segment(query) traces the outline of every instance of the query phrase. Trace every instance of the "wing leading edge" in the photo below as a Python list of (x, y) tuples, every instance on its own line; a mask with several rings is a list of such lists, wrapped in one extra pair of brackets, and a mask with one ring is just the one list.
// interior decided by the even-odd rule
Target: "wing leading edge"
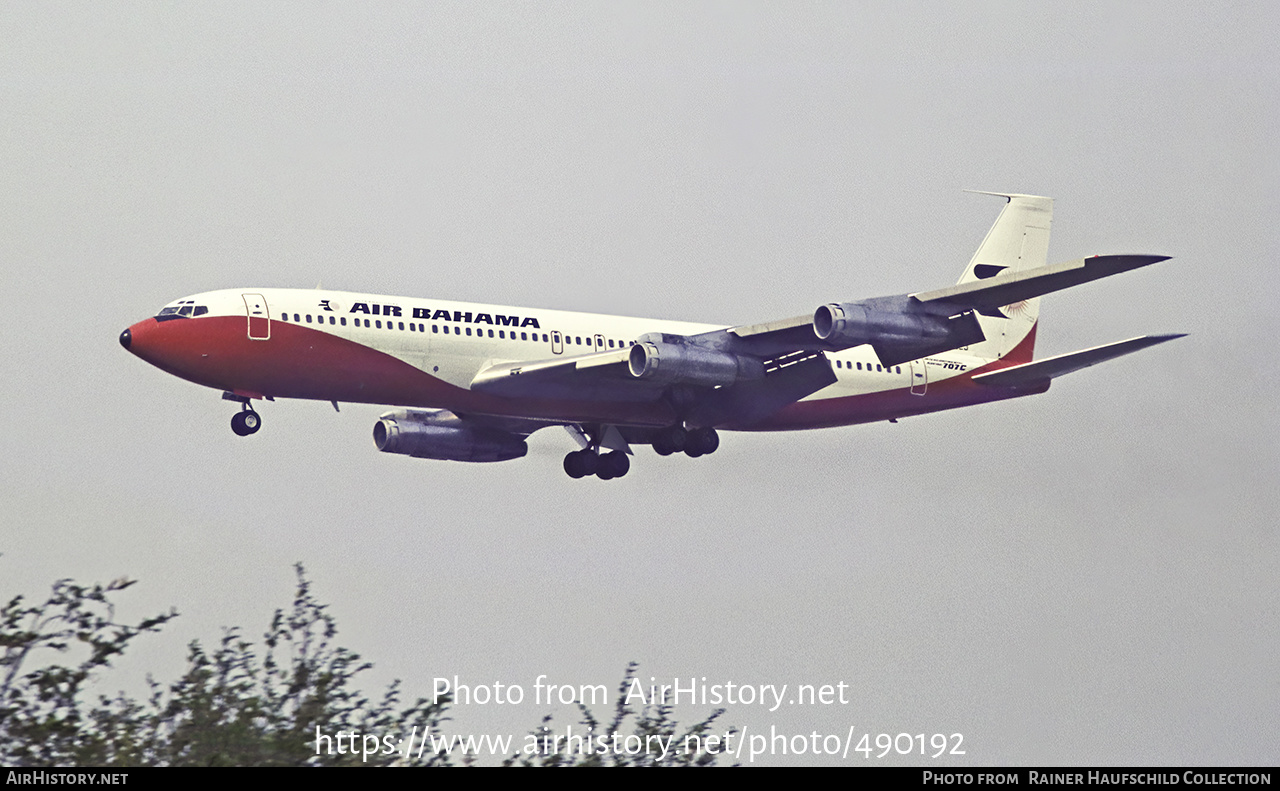
[(1123, 272), (1130, 271), (1169, 259), (1169, 256), (1145, 255), (1108, 255), (1090, 257), (1026, 270), (1001, 272), (986, 279), (964, 283), (937, 290), (909, 295), (914, 300), (921, 303), (939, 302), (959, 308), (976, 310), (985, 315), (1004, 317), (997, 310), (1001, 307)]

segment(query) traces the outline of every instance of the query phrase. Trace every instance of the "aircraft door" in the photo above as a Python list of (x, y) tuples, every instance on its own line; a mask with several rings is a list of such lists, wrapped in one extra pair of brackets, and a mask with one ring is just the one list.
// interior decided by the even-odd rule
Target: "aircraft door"
[(270, 319), (269, 312), (265, 298), (258, 294), (241, 294), (246, 306), (248, 324), (247, 329), (248, 338), (252, 340), (270, 340)]
[(563, 337), (560, 331), (552, 331), (551, 336), (552, 350), (554, 354), (563, 354)]
[(911, 379), (911, 383), (910, 390), (911, 394), (922, 396), (926, 394), (928, 381), (927, 376), (927, 369), (924, 360), (916, 360), (910, 362), (909, 366)]
[(606, 343), (603, 335), (597, 333), (594, 338), (595, 347), (594, 348), (595, 351), (603, 351)]

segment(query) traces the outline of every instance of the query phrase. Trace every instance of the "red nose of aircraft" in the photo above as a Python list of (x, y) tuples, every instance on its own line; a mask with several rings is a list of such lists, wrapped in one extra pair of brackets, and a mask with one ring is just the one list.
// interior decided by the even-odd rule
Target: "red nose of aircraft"
[(165, 352), (167, 345), (159, 335), (160, 331), (160, 326), (154, 318), (147, 318), (130, 326), (121, 332), (119, 336), (119, 341), (122, 347), (131, 353), (148, 362), (163, 367), (167, 356)]

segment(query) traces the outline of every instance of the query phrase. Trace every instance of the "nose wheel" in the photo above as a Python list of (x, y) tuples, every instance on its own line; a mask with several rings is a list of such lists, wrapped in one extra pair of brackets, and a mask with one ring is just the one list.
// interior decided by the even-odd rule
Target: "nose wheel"
[(231, 426), (234, 433), (239, 436), (247, 436), (257, 432), (261, 426), (261, 417), (245, 400), (242, 404), (242, 411), (234, 415), (231, 421)]
[(261, 419), (258, 413), (250, 408), (246, 409), (236, 414), (231, 421), (231, 426), (234, 433), (239, 436), (246, 436), (257, 432), (261, 425)]
[(261, 417), (251, 406), (249, 398), (229, 391), (223, 393), (222, 399), (241, 403), (241, 411), (234, 416), (231, 421), (231, 426), (234, 433), (239, 436), (247, 436), (257, 432), (261, 426)]

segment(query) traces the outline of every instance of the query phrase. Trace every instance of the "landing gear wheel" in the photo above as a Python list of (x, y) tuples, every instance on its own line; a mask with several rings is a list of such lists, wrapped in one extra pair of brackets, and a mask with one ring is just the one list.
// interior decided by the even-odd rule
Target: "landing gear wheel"
[(700, 428), (689, 431), (685, 446), (685, 453), (693, 458), (713, 453), (719, 447), (719, 440), (717, 432), (711, 428)]
[(599, 469), (596, 474), (602, 481), (625, 476), (630, 469), (630, 461), (628, 455), (622, 451), (614, 451), (600, 457)]
[(658, 432), (653, 441), (653, 449), (660, 455), (664, 456), (679, 452), (684, 449), (687, 441), (688, 432), (681, 426), (671, 426)]
[(589, 448), (566, 454), (563, 464), (565, 472), (572, 478), (576, 479), (595, 474), (600, 466), (600, 460), (596, 453)]
[(245, 410), (234, 415), (231, 421), (231, 426), (234, 433), (239, 436), (246, 436), (257, 432), (261, 426), (261, 419), (256, 411), (250, 410)]

